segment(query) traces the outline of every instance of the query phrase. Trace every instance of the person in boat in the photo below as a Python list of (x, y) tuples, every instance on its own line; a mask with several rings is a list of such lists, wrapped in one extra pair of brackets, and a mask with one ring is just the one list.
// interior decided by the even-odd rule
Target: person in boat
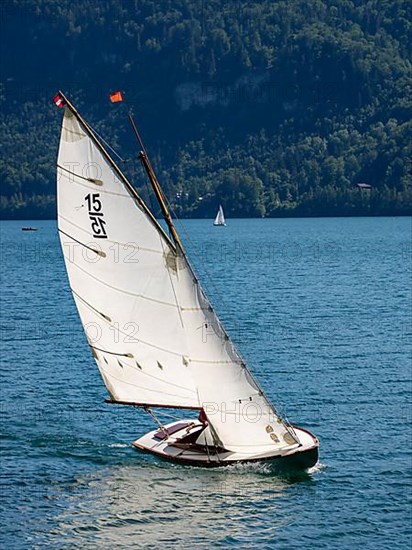
[(198, 419), (203, 425), (204, 428), (206, 428), (208, 424), (207, 416), (206, 415), (203, 409), (201, 409), (199, 414)]
[[(203, 409), (201, 409), (198, 417), (198, 421), (202, 424), (202, 431), (208, 426), (208, 422), (207, 417)], [(186, 433), (190, 433), (190, 431), (196, 424), (195, 422), (191, 422), (186, 428)]]

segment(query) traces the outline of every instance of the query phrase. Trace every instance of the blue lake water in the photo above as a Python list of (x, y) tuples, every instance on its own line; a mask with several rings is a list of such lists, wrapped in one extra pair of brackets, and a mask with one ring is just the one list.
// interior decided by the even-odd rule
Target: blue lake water
[[(215, 228), (206, 220), (184, 220), (191, 258), (220, 316), (267, 393), (289, 420), (313, 431), (321, 439), (320, 464), (304, 477), (278, 477), (267, 464), (237, 466), (212, 471), (169, 464), (132, 450), (130, 442), (154, 426), (144, 411), (104, 404), (106, 393), (87, 345), (68, 286), (55, 222), (1, 222), (1, 429), (2, 433), (1, 486), (1, 543), (3, 548), (125, 548), (129, 547), (246, 548), (408, 548), (412, 541), (411, 502), (412, 439), (411, 218), (343, 218), (339, 219), (229, 220), (227, 228)], [(31, 223), (40, 229), (35, 233), (23, 233), (20, 226)]]

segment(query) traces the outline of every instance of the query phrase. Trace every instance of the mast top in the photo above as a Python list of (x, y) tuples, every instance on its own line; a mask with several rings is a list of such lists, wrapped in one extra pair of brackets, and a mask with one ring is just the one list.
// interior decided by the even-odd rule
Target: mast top
[[(76, 108), (60, 89), (54, 100), (54, 101), (58, 107), (68, 107), (83, 126), (90, 137), (128, 190), (133, 197), (143, 209), (150, 220), (155, 226), (158, 231), (166, 241), (171, 249), (176, 253), (178, 244), (183, 250), (183, 247), (172, 222), (175, 235), (170, 231), (173, 238), (173, 242), (159, 223), (146, 204), (109, 154), (97, 138), (93, 130)], [(159, 183), (158, 185), (161, 190)]]

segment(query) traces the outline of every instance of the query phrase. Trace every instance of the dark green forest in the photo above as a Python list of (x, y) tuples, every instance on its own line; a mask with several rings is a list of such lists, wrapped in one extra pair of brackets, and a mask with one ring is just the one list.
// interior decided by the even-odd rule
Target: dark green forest
[(412, 2), (405, 0), (265, 0), (255, 1), (195, 0), (1, 0), (0, 138), (2, 143), (0, 216), (4, 218), (51, 218), (55, 216), (55, 167), (62, 112), (51, 103), (57, 89), (62, 89), (91, 124), (125, 160), (118, 163), (150, 206), (155, 206), (137, 157), (137, 146), (127, 120), (127, 105), (109, 103), (108, 92), (123, 89), (128, 105), (132, 107), (160, 181), (176, 214), (183, 217), (214, 216), (217, 205), (222, 202), (228, 217), (285, 216), (405, 215), (411, 213), (412, 74), (411, 56)]

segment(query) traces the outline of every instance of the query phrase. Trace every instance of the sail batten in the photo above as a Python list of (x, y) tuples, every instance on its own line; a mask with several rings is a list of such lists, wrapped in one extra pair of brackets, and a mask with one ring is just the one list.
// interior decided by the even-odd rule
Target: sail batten
[[(95, 360), (113, 402), (146, 407), (168, 407), (204, 410), (216, 439), (228, 450), (242, 449), (253, 443), (254, 448), (284, 448), (290, 444), (290, 430), (277, 414), (254, 379), (210, 304), (178, 239), (172, 242), (99, 142), (88, 125), (69, 103), (64, 114), (58, 160), (59, 167), (76, 167), (75, 177), (58, 169), (58, 216), (59, 232), (71, 289), (90, 345), (94, 351)], [(76, 176), (87, 174), (88, 166), (94, 166), (96, 178), (101, 186)], [(113, 248), (118, 249), (121, 243), (131, 244), (132, 256), (115, 254)]]
[[(118, 192), (108, 191), (102, 183), (99, 187), (99, 193), (106, 195), (111, 195), (124, 198), (124, 199), (129, 200), (130, 198), (130, 194), (122, 192)], [(77, 184), (83, 186), (86, 190), (87, 188), (90, 192), (94, 192), (97, 188), (93, 185), (87, 185), (94, 183), (89, 178), (85, 178), (81, 177), (80, 181), (76, 182)], [(68, 172), (60, 173), (59, 177), (60, 176), (69, 180), (69, 182), (72, 181), (70, 177), (67, 176)], [(71, 174), (77, 178), (77, 174)]]
[[(107, 242), (113, 245), (121, 247), (126, 247), (130, 248), (133, 247), (133, 243), (116, 241), (112, 240), (108, 238)], [(136, 250), (138, 251), (149, 252), (162, 255), (164, 254), (162, 250), (150, 248), (146, 248), (140, 245)], [(80, 231), (81, 231), (88, 235), (88, 231), (81, 227), (75, 224), (70, 220), (66, 218), (62, 215), (59, 215), (60, 219), (61, 219), (75, 227)], [(58, 228), (58, 231), (61, 231), (70, 237), (67, 233)]]
[(66, 232), (58, 228), (59, 233), (61, 233), (76, 243), (100, 256), (105, 257), (105, 253), (101, 251), (91, 247), (84, 243), (83, 243)]
[(87, 177), (83, 176), (71, 171), (64, 167), (59, 165), (57, 165), (58, 170), (62, 170), (68, 174), (72, 176), (95, 184), (102, 185), (101, 181), (94, 178)]

